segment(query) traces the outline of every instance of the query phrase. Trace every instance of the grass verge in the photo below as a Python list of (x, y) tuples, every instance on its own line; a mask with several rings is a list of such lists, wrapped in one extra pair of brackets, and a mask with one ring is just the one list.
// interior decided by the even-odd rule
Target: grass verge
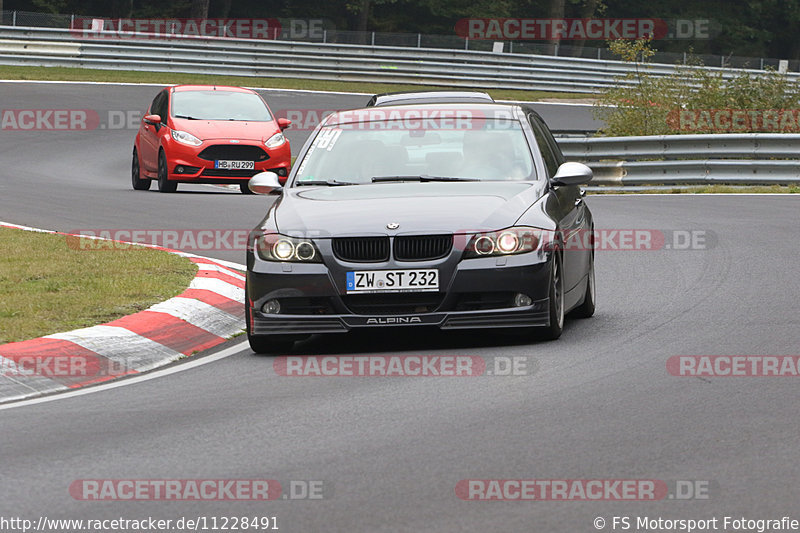
[[(80, 81), (129, 83), (150, 83), (167, 85), (176, 84), (212, 84), (242, 86), (262, 88), (294, 89), (366, 93), (370, 94), (396, 91), (430, 89), (454, 89), (454, 87), (419, 85), (313, 80), (304, 79), (206, 75), (198, 74), (89, 69), (82, 68), (19, 66), (0, 66), (0, 79), (13, 80)], [(531, 101), (538, 100), (557, 100), (594, 99), (597, 95), (515, 90), (488, 89), (494, 99)]]
[(34, 338), (49, 334), (100, 324), (143, 310), (154, 304), (178, 295), (186, 289), (197, 271), (197, 267), (187, 259), (166, 252), (139, 247), (122, 250), (80, 250), (75, 239), (68, 242), (66, 236), (40, 233), (0, 227), (0, 344)]
[(619, 189), (604, 191), (592, 190), (587, 193), (599, 195), (606, 194), (729, 194), (733, 193), (750, 194), (765, 194), (769, 193), (780, 194), (800, 194), (800, 185), (782, 186), (780, 185), (747, 186), (707, 185), (708, 186), (673, 187), (651, 188), (644, 188), (632, 190)]

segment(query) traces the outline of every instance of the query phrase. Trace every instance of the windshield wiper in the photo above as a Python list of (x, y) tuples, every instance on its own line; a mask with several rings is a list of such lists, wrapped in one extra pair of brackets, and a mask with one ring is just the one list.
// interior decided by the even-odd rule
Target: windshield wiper
[(184, 115), (174, 115), (175, 118), (191, 120), (203, 120), (201, 119), (196, 117)]
[(447, 176), (414, 175), (413, 175), (407, 176), (381, 176), (373, 177), (371, 181), (374, 183), (385, 182), (391, 182), (414, 181), (422, 182), (443, 181), (441, 182), (454, 181), (458, 182), (465, 181), (481, 181), (480, 179), (474, 178), (457, 177)]
[(335, 180), (301, 180), (296, 183), (296, 186), (340, 186), (357, 185), (360, 183)]

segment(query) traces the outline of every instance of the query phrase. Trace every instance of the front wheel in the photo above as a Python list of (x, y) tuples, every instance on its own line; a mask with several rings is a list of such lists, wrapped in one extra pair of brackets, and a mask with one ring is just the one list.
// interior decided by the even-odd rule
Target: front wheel
[(244, 182), (239, 184), (241, 193), (247, 195), (251, 195), (255, 194), (249, 189), (249, 182)]
[(559, 338), (563, 332), (564, 318), (565, 314), (564, 309), (564, 285), (562, 271), (562, 262), (559, 254), (555, 251), (552, 262), (552, 272), (549, 291), (549, 311), (550, 325), (540, 330), (538, 336), (544, 340), (554, 340)]
[(168, 165), (166, 157), (163, 151), (159, 152), (158, 169), (158, 191), (164, 193), (171, 193), (176, 191), (177, 187), (177, 182), (168, 180)]
[(594, 254), (593, 252), (590, 256), (589, 268), (587, 275), (587, 285), (583, 303), (574, 309), (569, 315), (579, 318), (588, 318), (594, 315), (596, 304), (596, 292), (595, 277)]
[(151, 185), (151, 179), (141, 179), (141, 169), (137, 150), (135, 147), (133, 151), (131, 172), (132, 182), (132, 186), (134, 190), (149, 190)]

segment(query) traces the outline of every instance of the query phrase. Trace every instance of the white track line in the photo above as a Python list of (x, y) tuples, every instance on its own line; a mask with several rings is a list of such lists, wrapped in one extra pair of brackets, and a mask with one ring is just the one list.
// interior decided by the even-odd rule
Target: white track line
[(234, 355), (242, 350), (245, 340), (212, 355), (202, 357), (166, 368), (127, 378), (100, 385), (86, 387), (79, 389), (7, 404), (0, 405), (0, 411), (75, 397), (113, 389), (163, 377), (217, 361)]

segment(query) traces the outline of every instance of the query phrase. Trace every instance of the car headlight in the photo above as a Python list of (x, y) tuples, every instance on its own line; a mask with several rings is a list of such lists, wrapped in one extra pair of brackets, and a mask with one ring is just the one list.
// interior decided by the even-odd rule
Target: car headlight
[(183, 144), (194, 146), (199, 146), (203, 143), (200, 139), (189, 133), (184, 131), (176, 130), (172, 130), (171, 133), (174, 140)]
[(473, 235), (466, 248), (464, 258), (501, 256), (525, 253), (538, 249), (542, 241), (542, 230), (528, 227), (514, 227), (494, 232), (486, 232)]
[(279, 132), (274, 135), (264, 142), (267, 148), (275, 148), (285, 143), (286, 141), (285, 136)]
[(260, 258), (267, 261), (286, 262), (321, 263), (322, 259), (314, 243), (309, 239), (304, 239), (285, 236), (280, 234), (271, 233), (258, 236), (255, 241), (255, 250)]

